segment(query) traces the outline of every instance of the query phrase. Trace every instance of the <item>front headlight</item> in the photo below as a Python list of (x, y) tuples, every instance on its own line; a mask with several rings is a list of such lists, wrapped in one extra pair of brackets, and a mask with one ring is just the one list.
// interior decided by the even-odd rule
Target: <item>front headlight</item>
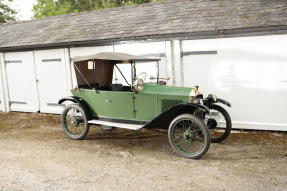
[(189, 95), (189, 101), (190, 103), (194, 101), (196, 97), (196, 93), (194, 89), (192, 89)]
[(202, 96), (202, 95), (199, 90), (199, 87), (197, 86), (195, 86), (191, 91), (189, 95), (189, 102), (193, 102), (197, 97), (198, 99), (198, 96)]
[(217, 102), (217, 96), (216, 95), (212, 95), (212, 98), (214, 102)]

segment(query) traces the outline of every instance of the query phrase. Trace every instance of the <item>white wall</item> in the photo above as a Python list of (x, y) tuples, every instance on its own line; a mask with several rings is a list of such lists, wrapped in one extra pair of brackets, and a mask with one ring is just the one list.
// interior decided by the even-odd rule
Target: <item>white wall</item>
[(182, 41), (182, 52), (193, 51), (217, 51), (217, 54), (204, 54), (183, 56), (183, 69), (181, 77), (184, 86), (192, 86), (199, 85), (202, 92), (206, 95), (209, 93), (214, 93), (232, 103), (232, 108), (228, 110), (231, 114), (235, 128), (263, 129), (276, 130), (283, 130), (287, 131), (287, 35), (278, 35), (274, 36), (246, 37), (235, 38), (196, 40)]
[(4, 60), (3, 56), (4, 56), (1, 52), (0, 55), (0, 111), (4, 111), (6, 110), (5, 105), (5, 100), (4, 91), (3, 82), (2, 67), (2, 62), (4, 62)]

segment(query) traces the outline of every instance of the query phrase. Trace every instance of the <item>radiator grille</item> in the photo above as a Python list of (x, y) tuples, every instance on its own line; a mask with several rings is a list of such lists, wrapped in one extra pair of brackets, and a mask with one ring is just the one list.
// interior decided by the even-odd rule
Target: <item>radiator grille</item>
[(179, 103), (183, 103), (183, 102), (182, 100), (172, 99), (162, 99), (161, 104), (161, 111), (163, 112), (167, 110), (173, 106), (179, 104)]

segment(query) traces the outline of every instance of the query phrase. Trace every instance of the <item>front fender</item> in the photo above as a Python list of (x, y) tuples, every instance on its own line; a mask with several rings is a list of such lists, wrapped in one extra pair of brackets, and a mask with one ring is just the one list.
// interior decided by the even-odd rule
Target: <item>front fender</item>
[(195, 107), (206, 112), (207, 113), (209, 113), (209, 108), (207, 106), (200, 104), (193, 103), (189, 103), (190, 106)]
[(195, 114), (193, 113), (198, 109), (204, 112), (209, 113), (209, 108), (203, 105), (194, 103), (181, 103), (172, 107), (160, 114), (152, 120), (145, 125), (144, 128), (150, 128), (167, 129), (170, 123), (174, 118), (180, 114), (187, 113)]
[(223, 99), (219, 98), (218, 97), (216, 102), (219, 103), (227, 105), (229, 107), (231, 107), (231, 103)]

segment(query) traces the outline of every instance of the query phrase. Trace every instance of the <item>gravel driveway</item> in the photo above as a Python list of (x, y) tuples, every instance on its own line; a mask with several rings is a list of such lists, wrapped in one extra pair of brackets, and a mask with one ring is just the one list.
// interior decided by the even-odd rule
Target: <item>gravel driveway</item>
[(95, 126), (91, 130), (87, 140), (79, 141), (71, 140), (65, 136), (60, 125), (59, 116), (55, 115), (20, 113), (1, 114), (0, 115), (0, 189), (9, 191), (18, 190), (121, 190), (246, 190), (287, 190), (287, 134), (263, 132), (233, 132), (228, 140), (220, 144), (212, 144), (207, 154), (201, 160), (191, 160), (180, 157), (174, 154), (169, 146), (167, 136), (163, 134), (149, 130), (142, 130), (137, 132), (124, 130), (117, 130), (110, 132), (105, 132)]

